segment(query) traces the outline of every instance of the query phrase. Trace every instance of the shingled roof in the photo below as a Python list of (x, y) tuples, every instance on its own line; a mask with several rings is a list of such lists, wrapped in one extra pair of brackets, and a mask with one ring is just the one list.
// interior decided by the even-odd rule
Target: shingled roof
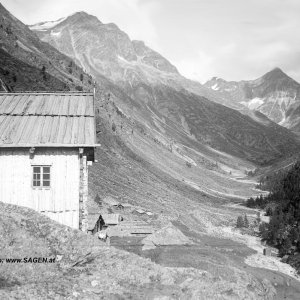
[(96, 146), (95, 124), (94, 101), (93, 93), (66, 92), (50, 93), (41, 93), (0, 93), (0, 147), (92, 147)]

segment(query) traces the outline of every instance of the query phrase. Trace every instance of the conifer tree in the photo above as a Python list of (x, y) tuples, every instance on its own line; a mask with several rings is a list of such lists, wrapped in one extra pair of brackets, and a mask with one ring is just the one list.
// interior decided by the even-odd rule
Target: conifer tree
[(248, 228), (249, 227), (249, 223), (246, 213), (244, 216), (244, 227)]
[(238, 216), (237, 220), (236, 227), (239, 228), (245, 227), (244, 220), (242, 216)]

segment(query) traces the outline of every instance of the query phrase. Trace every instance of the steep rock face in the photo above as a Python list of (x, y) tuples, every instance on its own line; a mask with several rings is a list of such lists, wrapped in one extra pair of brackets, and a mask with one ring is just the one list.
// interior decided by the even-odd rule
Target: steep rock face
[(138, 41), (131, 41), (127, 34), (119, 29), (115, 24), (104, 24), (95, 17), (82, 12), (80, 12), (55, 22), (48, 22), (48, 27), (43, 24), (37, 24), (29, 27), (33, 30), (45, 41), (53, 45), (62, 52), (71, 57), (86, 70), (91, 73), (96, 75), (100, 73), (116, 82), (123, 82), (125, 81), (133, 83), (141, 79), (145, 82), (149, 82), (155, 81), (155, 74), (159, 72), (167, 73), (165, 75), (177, 75), (178, 73), (175, 67), (158, 53), (145, 46), (144, 42)]
[(162, 56), (158, 53), (147, 47), (143, 41), (139, 41), (135, 40), (133, 41), (132, 42), (133, 46), (138, 57), (140, 57), (141, 61), (146, 64), (151, 66), (159, 70), (164, 72), (178, 74), (178, 72), (175, 66), (174, 66)]
[[(122, 99), (118, 99), (118, 106), (146, 128), (150, 128), (153, 135), (157, 136), (156, 130), (167, 139), (178, 141), (187, 145), (193, 144), (194, 149), (198, 149), (199, 145), (196, 146), (194, 140), (224, 152), (262, 164), (269, 163), (280, 157), (288, 155), (296, 150), (298, 146), (292, 134), (271, 122), (261, 121), (257, 115), (252, 119), (233, 110), (207, 100), (207, 98), (222, 104), (228, 98), (216, 91), (187, 79), (180, 75), (175, 67), (165, 58), (148, 47), (142, 41), (131, 41), (126, 33), (122, 32), (115, 24), (104, 24), (94, 17), (83, 12), (79, 12), (66, 18), (53, 22), (48, 22), (30, 26), (42, 39), (73, 59), (97, 79), (108, 78), (132, 99), (136, 108), (133, 113), (128, 109), (128, 105)], [(238, 104), (238, 105), (244, 109), (243, 104)], [(158, 125), (160, 120), (165, 121)]]
[(205, 86), (223, 95), (227, 98), (226, 105), (230, 107), (234, 105), (239, 105), (240, 109), (245, 108), (259, 111), (275, 122), (281, 125), (299, 132), (300, 122), (299, 108), (300, 104), (300, 84), (288, 76), (279, 68), (274, 69), (263, 76), (255, 80), (235, 82), (233, 81), (226, 81), (220, 78), (213, 78), (205, 84)]
[[(263, 120), (262, 116), (256, 115), (252, 116), (244, 115), (237, 111), (211, 101), (203, 97), (191, 93), (185, 90), (177, 91), (169, 87), (163, 86), (157, 87), (150, 90), (140, 85), (139, 88), (135, 89), (133, 98), (139, 98), (146, 102), (147, 107), (151, 110), (149, 124), (154, 121), (153, 113), (161, 119), (166, 118), (165, 124), (161, 124), (167, 134), (171, 136), (177, 136), (171, 131), (176, 128), (192, 139), (194, 139), (201, 144), (207, 145), (219, 151), (257, 163), (262, 164), (268, 164), (283, 156), (288, 155), (297, 150), (297, 143), (293, 134), (288, 130), (267, 119)], [(190, 144), (179, 136), (175, 138), (186, 145)]]
[(141, 83), (149, 85), (166, 85), (178, 90), (184, 89), (202, 96), (209, 97), (213, 97), (215, 101), (222, 104), (224, 100), (222, 96), (197, 82), (187, 79), (179, 74), (178, 70), (168, 60), (158, 53), (145, 45), (143, 41), (130, 40), (129, 36), (112, 23), (104, 24), (95, 17), (83, 12), (78, 12), (68, 17), (55, 21), (41, 23), (29, 26), (44, 41), (52, 45), (60, 51), (73, 59), (89, 73), (98, 78), (100, 74), (108, 78), (123, 87), (132, 87)]

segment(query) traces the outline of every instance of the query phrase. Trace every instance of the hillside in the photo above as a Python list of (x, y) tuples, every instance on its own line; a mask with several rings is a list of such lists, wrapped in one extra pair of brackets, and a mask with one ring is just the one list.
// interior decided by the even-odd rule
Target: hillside
[[(199, 230), (202, 225), (193, 222), (193, 218), (186, 218), (181, 221), (177, 221), (173, 224), (194, 242), (190, 246), (165, 247), (143, 252), (142, 256), (151, 258), (156, 264), (145, 258), (107, 246), (96, 238), (59, 224), (29, 209), (6, 204), (0, 203), (0, 218), (1, 256), (0, 295), (2, 299), (12, 298), (17, 299), (29, 298), (36, 299), (51, 297), (58, 299), (72, 298), (91, 299), (107, 298), (112, 299), (120, 298), (125, 299), (153, 299), (157, 297), (169, 297), (177, 299), (197, 299), (206, 298), (215, 299), (221, 295), (223, 299), (281, 299), (285, 297), (296, 299), (299, 292), (299, 284), (292, 278), (276, 271), (254, 267), (244, 262), (244, 258), (253, 256), (254, 252), (241, 242), (234, 242), (228, 239), (226, 232), (218, 229), (218, 222), (224, 223), (231, 214), (240, 213), (231, 209), (225, 213), (220, 214), (220, 210), (210, 210), (216, 221), (207, 228), (209, 235), (203, 234)], [(30, 261), (39, 258), (56, 258), (55, 263), (34, 263)], [(207, 210), (203, 209), (194, 212), (196, 217), (201, 213), (203, 221), (207, 219)], [(24, 259), (22, 263), (7, 263), (6, 258)], [(194, 231), (187, 230), (186, 225), (193, 223)], [(286, 284), (290, 285), (287, 292)], [(206, 226), (210, 223), (205, 222)]]
[(262, 113), (271, 120), (296, 132), (300, 131), (299, 130), (300, 84), (288, 76), (280, 68), (275, 68), (261, 77), (255, 80), (234, 82), (235, 81), (226, 81), (223, 79), (214, 77), (209, 81), (205, 83), (205, 86), (223, 95), (228, 100), (224, 104), (230, 107), (234, 107), (238, 106), (238, 109), (243, 110), (247, 109), (256, 110)]
[(0, 77), (10, 90), (14, 91), (35, 90), (82, 90), (85, 86), (91, 90), (93, 86), (92, 77), (88, 75), (69, 58), (58, 51), (49, 45), (43, 42), (24, 24), (18, 20), (5, 9), (0, 2), (0, 42), (1, 60)]
[[(178, 142), (197, 151), (202, 144), (230, 155), (239, 157), (261, 165), (265, 165), (292, 154), (298, 151), (298, 142), (293, 134), (272, 122), (266, 122), (257, 116), (252, 118), (242, 115), (234, 110), (225, 108), (210, 101), (206, 98), (216, 100), (217, 93), (208, 88), (187, 79), (180, 75), (175, 67), (166, 59), (140, 41), (131, 41), (126, 33), (122, 31), (114, 24), (104, 24), (95, 17), (83, 12), (79, 12), (57, 21), (38, 24), (30, 26), (42, 39), (73, 59), (96, 78), (108, 78), (131, 98), (130, 105), (138, 107), (132, 115), (131, 109), (121, 96), (113, 98), (117, 105), (126, 115), (131, 117), (155, 138)], [(222, 103), (222, 97), (217, 97), (218, 101)], [(110, 94), (114, 95), (114, 90), (110, 90)]]
[(50, 44), (66, 55), (70, 57), (96, 78), (103, 75), (122, 87), (131, 87), (142, 83), (148, 85), (166, 85), (178, 90), (185, 89), (198, 95), (213, 98), (220, 103), (224, 102), (223, 96), (195, 81), (190, 80), (182, 76), (178, 71), (176, 67), (160, 54), (147, 46), (143, 41), (130, 40), (129, 36), (116, 25), (112, 23), (104, 24), (95, 17), (84, 12), (79, 12), (56, 21), (43, 22), (29, 26), (42, 40)]
[[(38, 91), (69, 90), (68, 86), (60, 80), (46, 72), (34, 66), (28, 64), (14, 57), (4, 50), (0, 49), (0, 76), (5, 84), (7, 91)], [(0, 90), (4, 91), (3, 86)]]
[[(104, 298), (115, 299), (120, 298), (133, 299), (161, 297), (168, 297), (196, 299), (200, 297), (214, 297), (221, 294), (226, 294), (229, 289), (232, 295), (251, 298), (259, 296), (260, 284), (248, 274), (242, 273), (245, 278), (240, 279), (241, 272), (232, 267), (234, 274), (230, 280), (217, 279), (210, 272), (197, 270), (190, 268), (167, 268), (157, 265), (146, 259), (107, 246), (95, 238), (56, 223), (31, 210), (11, 205), (6, 205), (0, 202), (0, 216), (1, 256), (4, 260), (1, 264), (0, 287), (0, 295), (2, 299), (17, 298), (44, 299), (50, 297), (57, 299), (63, 299), (67, 298), (94, 299)], [(18, 258), (30, 260), (36, 258), (57, 258), (55, 263), (7, 263), (5, 258)], [(265, 287), (270, 295), (275, 292), (267, 281)], [(253, 279), (253, 290), (246, 290), (246, 284)], [(208, 290), (203, 287), (211, 286)], [(238, 279), (238, 283), (233, 282)]]
[[(157, 229), (170, 224), (193, 242), (188, 245), (164, 246), (151, 250), (141, 251), (139, 236), (129, 240), (112, 240), (112, 245), (138, 254), (139, 256), (104, 245), (98, 239), (60, 225), (30, 210), (0, 203), (0, 218), (1, 252), (4, 258), (59, 256), (61, 260), (54, 264), (4, 264), (0, 278), (2, 298), (22, 298), (39, 299), (47, 296), (55, 298), (106, 299), (148, 299), (168, 297), (178, 299), (273, 299), (298, 299), (299, 285), (285, 265), (263, 256), (259, 247), (247, 236), (242, 236), (232, 231), (238, 215), (247, 213), (251, 222), (255, 220), (255, 212), (236, 206), (247, 197), (260, 193), (255, 187), (255, 178), (246, 177), (246, 173), (294, 154), (299, 149), (295, 135), (271, 121), (254, 114), (251, 118), (207, 99), (204, 95), (214, 95), (208, 89), (181, 76), (171, 63), (141, 42), (133, 41), (114, 24), (104, 24), (95, 18), (84, 13), (78, 13), (55, 22), (45, 22), (31, 26), (43, 40), (51, 36), (50, 45), (39, 40), (35, 33), (2, 9), (3, 20), (8, 20), (16, 33), (20, 27), (18, 37), (30, 51), (20, 49), (15, 53), (10, 42), (3, 39), (2, 49), (10, 49), (7, 60), (13, 64), (17, 56), (40, 74), (44, 64), (48, 61), (45, 72), (51, 77), (46, 83), (57, 80), (73, 90), (78, 86), (87, 91), (91, 86), (89, 75), (82, 73), (84, 68), (97, 80), (96, 87), (97, 138), (101, 146), (96, 149), (96, 161), (89, 169), (89, 200), (88, 207), (90, 215), (100, 213), (102, 208), (95, 200), (97, 194), (101, 202), (107, 196), (115, 197), (119, 201), (153, 212), (151, 216), (128, 213), (124, 221), (135, 219), (143, 221)], [(51, 85), (41, 86), (45, 83), (37, 78), (36, 89), (45, 88), (53, 89)], [(11, 84), (9, 72), (4, 78), (7, 85)], [(27, 88), (24, 83), (15, 89)], [(33, 58), (36, 54), (37, 63)]]

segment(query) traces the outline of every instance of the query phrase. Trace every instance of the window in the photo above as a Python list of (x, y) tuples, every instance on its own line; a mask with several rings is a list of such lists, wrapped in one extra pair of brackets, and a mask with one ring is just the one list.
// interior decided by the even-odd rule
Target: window
[(33, 187), (41, 187), (50, 188), (50, 166), (33, 166)]

